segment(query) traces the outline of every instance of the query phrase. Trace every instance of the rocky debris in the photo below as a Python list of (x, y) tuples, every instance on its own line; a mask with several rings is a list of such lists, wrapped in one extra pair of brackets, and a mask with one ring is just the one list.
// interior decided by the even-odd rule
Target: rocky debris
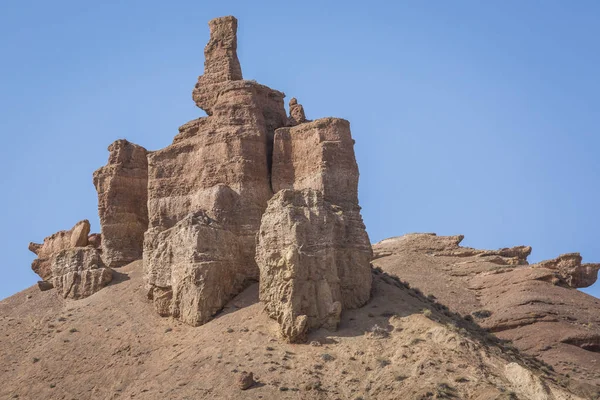
[(99, 250), (89, 247), (84, 248), (78, 247), (54, 253), (51, 259), (52, 280), (52, 284), (64, 298), (79, 299), (87, 297), (97, 292), (109, 283), (112, 279), (112, 269), (106, 268), (100, 256)]
[[(598, 264), (582, 264), (580, 254), (567, 254), (554, 259), (527, 266), (526, 258), (532, 249), (526, 245), (492, 251), (463, 248), (459, 246), (462, 236), (436, 236), (432, 234), (410, 234), (402, 237), (387, 239), (374, 245), (374, 252), (380, 256), (373, 263), (385, 271), (395, 275), (423, 293), (433, 295), (442, 303), (461, 314), (473, 316), (478, 323), (503, 339), (512, 341), (516, 347), (528, 353), (539, 357), (559, 371), (570, 374), (573, 378), (588, 381), (592, 375), (597, 376), (592, 382), (600, 384), (600, 366), (595, 361), (600, 350), (600, 323), (596, 315), (600, 303), (598, 299), (573, 289), (590, 285), (596, 281)], [(585, 365), (587, 370), (573, 369), (569, 365)]]
[(248, 372), (242, 372), (238, 377), (237, 382), (237, 386), (238, 386), (240, 390), (246, 390), (253, 386), (255, 383), (254, 379), (253, 374), (252, 372), (246, 373)]
[(582, 264), (582, 256), (578, 253), (570, 253), (561, 255), (555, 259), (543, 261), (537, 264), (532, 265), (533, 268), (549, 269), (556, 272), (558, 278), (569, 286), (575, 288), (582, 288), (591, 286), (597, 279), (598, 271), (600, 268), (600, 264), (592, 263)]
[(221, 226), (204, 212), (187, 215), (173, 227), (153, 236), (147, 241), (147, 245), (153, 249), (149, 254), (145, 262), (154, 268), (146, 269), (146, 279), (150, 286), (149, 297), (152, 299), (159, 314), (173, 316), (188, 324), (195, 326), (205, 323), (229, 301), (234, 293), (238, 293), (242, 289), (246, 277), (243, 264), (240, 260), (241, 252), (236, 235)]
[[(193, 94), (197, 104), (210, 115), (184, 124), (171, 145), (148, 155), (149, 169), (148, 196), (149, 228), (145, 235), (143, 259), (151, 294), (158, 311), (163, 315), (176, 315), (194, 324), (203, 323), (244, 286), (238, 283), (258, 279), (259, 271), (255, 261), (255, 236), (259, 229), (261, 217), (272, 194), (270, 178), (270, 156), (275, 129), (284, 126), (287, 118), (283, 104), (284, 94), (252, 81), (242, 80), (236, 53), (236, 35), (237, 21), (231, 16), (210, 21), (211, 37), (205, 51), (205, 74), (200, 77)], [(191, 261), (184, 263), (165, 256), (165, 250), (180, 254), (193, 254), (200, 251), (196, 240), (183, 240), (178, 232), (182, 227), (173, 228), (190, 214), (202, 213), (214, 223), (209, 226), (193, 218), (185, 222), (187, 229), (210, 237), (211, 246), (200, 261), (209, 265), (213, 260), (215, 265), (221, 264), (220, 253), (230, 253), (230, 249), (218, 249), (218, 240), (223, 239), (232, 244), (239, 254), (224, 261), (230, 270), (221, 272), (230, 280), (216, 279), (209, 291), (203, 280), (189, 279), (175, 280), (182, 264), (189, 265), (187, 271), (198, 270)], [(177, 293), (196, 293), (187, 298), (194, 303), (178, 303)], [(213, 299), (202, 298), (214, 292), (219, 295)], [(188, 224), (200, 224), (193, 230)], [(202, 272), (213, 269), (201, 267)], [(188, 246), (176, 250), (175, 246)], [(218, 258), (210, 260), (211, 255)]]
[(237, 55), (237, 20), (233, 15), (214, 19), (209, 22), (210, 32), (210, 38), (204, 50), (205, 59), (204, 68), (204, 74), (198, 78), (198, 81), (193, 91), (193, 98), (199, 108), (203, 109), (208, 115), (213, 115), (213, 108), (216, 104), (223, 83), (242, 79), (242, 73), (240, 64)]
[(74, 227), (69, 230), (65, 230), (57, 232), (52, 235), (45, 238), (42, 244), (30, 242), (28, 249), (39, 257), (32, 262), (32, 270), (42, 278), (45, 282), (52, 278), (52, 270), (51, 259), (54, 254), (66, 249), (77, 247), (83, 247), (88, 245), (88, 236), (90, 229), (90, 224), (88, 220), (81, 220)]
[(102, 233), (102, 249), (104, 261), (108, 267), (115, 268), (125, 265), (142, 257), (144, 233), (148, 227), (148, 211), (147, 207), (148, 187), (148, 173), (147, 150), (142, 147), (122, 139), (114, 142), (108, 148), (110, 153), (107, 165), (94, 172), (93, 179), (94, 185), (98, 193), (98, 210)]
[(257, 245), (257, 262), (260, 268), (260, 297), (268, 314), (279, 322), (281, 337), (290, 342), (305, 342), (307, 332), (322, 327), (331, 330), (337, 329), (343, 308), (355, 308), (363, 305), (369, 298), (371, 287), (370, 259), (371, 251), (365, 231), (352, 229), (353, 221), (345, 216), (340, 208), (325, 201), (321, 192), (313, 189), (298, 190), (281, 190), (271, 200), (263, 217)]
[(287, 126), (295, 126), (305, 122), (307, 122), (303, 106), (297, 102), (297, 98), (292, 98), (289, 103), (289, 117), (287, 122)]

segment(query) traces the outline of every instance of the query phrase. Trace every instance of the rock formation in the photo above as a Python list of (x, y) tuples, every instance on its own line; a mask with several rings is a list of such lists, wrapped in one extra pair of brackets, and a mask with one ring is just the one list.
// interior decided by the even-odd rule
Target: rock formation
[(212, 115), (214, 106), (216, 105), (221, 89), (231, 81), (242, 80), (242, 73), (240, 64), (237, 55), (237, 19), (232, 16), (228, 16), (214, 19), (209, 21), (210, 33), (210, 38), (204, 50), (205, 59), (204, 70), (204, 74), (198, 78), (198, 81), (193, 91), (193, 98), (199, 108), (203, 109), (208, 115)]
[[(182, 125), (170, 146), (153, 152), (124, 140), (118, 140), (109, 146), (108, 164), (94, 172), (93, 181), (98, 194), (98, 208), (102, 233), (89, 236), (89, 223), (83, 232), (63, 233), (39, 250), (40, 257), (33, 266), (46, 282), (39, 285), (44, 291), (54, 284), (66, 297), (79, 298), (89, 295), (111, 280), (110, 270), (142, 258), (148, 296), (159, 315), (175, 317), (193, 326), (204, 324), (248, 284), (259, 279), (263, 282), (261, 296), (271, 315), (281, 321), (285, 338), (295, 341), (303, 339), (309, 330), (324, 326), (335, 330), (343, 309), (360, 307), (369, 300), (371, 284), (370, 261), (373, 253), (360, 213), (357, 194), (358, 172), (349, 125), (344, 119), (328, 118), (307, 122), (302, 105), (291, 99), (289, 119), (283, 105), (284, 94), (253, 81), (243, 80), (237, 53), (237, 20), (230, 16), (209, 21), (210, 39), (205, 48), (204, 74), (200, 76), (192, 94), (195, 103), (209, 115)], [(273, 258), (296, 251), (296, 257), (282, 273), (272, 267)], [(299, 277), (289, 289), (283, 281), (290, 273)], [(300, 225), (293, 225), (288, 218), (306, 213)], [(74, 246), (64, 238), (81, 235)], [(301, 251), (306, 247), (315, 254), (307, 256)], [(38, 245), (32, 245), (32, 251), (38, 252)], [(260, 228), (261, 240), (256, 239)], [(274, 194), (286, 189), (271, 200)]]
[(100, 256), (100, 250), (88, 244), (88, 236), (90, 229), (89, 221), (84, 220), (79, 222), (71, 229), (67, 231), (60, 231), (44, 239), (43, 244), (30, 243), (29, 249), (39, 257), (32, 264), (32, 268), (43, 280), (37, 283), (41, 291), (56, 288), (63, 297), (75, 299), (84, 298), (98, 291), (112, 280), (112, 271), (104, 265)]
[(292, 98), (289, 103), (289, 114), (290, 114), (288, 119), (287, 126), (295, 126), (305, 122), (307, 122), (303, 106), (297, 102), (297, 98)]
[[(205, 51), (205, 74), (199, 78), (193, 96), (198, 106), (204, 109), (209, 116), (192, 121), (182, 126), (172, 145), (149, 155), (149, 178), (148, 189), (149, 229), (146, 233), (143, 258), (149, 287), (149, 295), (163, 314), (168, 308), (170, 315), (194, 315), (185, 320), (195, 324), (203, 323), (243, 286), (238, 282), (258, 279), (259, 271), (254, 259), (255, 249), (255, 237), (260, 225), (260, 219), (272, 194), (269, 171), (271, 142), (275, 129), (286, 124), (286, 116), (283, 101), (284, 94), (252, 81), (241, 80), (241, 72), (236, 52), (236, 35), (237, 21), (231, 16), (210, 21), (211, 37)], [(229, 250), (216, 248), (204, 253), (201, 265), (202, 275), (208, 277), (221, 273), (229, 280), (217, 279), (210, 286), (188, 274), (196, 274), (199, 269), (189, 267), (193, 261), (170, 256), (166, 251), (192, 255), (200, 252), (196, 240), (182, 241), (179, 223), (190, 215), (201, 213), (215, 223), (205, 224), (203, 218), (187, 220), (186, 224), (201, 224), (196, 228), (198, 236), (211, 236), (216, 240), (226, 236), (228, 244), (239, 251), (234, 259), (227, 259), (228, 271), (207, 271), (222, 268), (219, 252)], [(194, 303), (177, 301), (176, 293), (194, 293)], [(219, 293), (218, 299), (209, 300), (210, 293)], [(173, 250), (175, 245), (187, 247)], [(173, 304), (165, 304), (170, 297)]]
[(578, 253), (561, 254), (558, 258), (541, 262), (531, 267), (551, 270), (556, 273), (556, 278), (560, 281), (573, 288), (584, 288), (590, 286), (596, 282), (598, 271), (600, 268), (600, 264), (593, 263), (582, 264), (582, 256)]
[(96, 248), (88, 247), (83, 248), (79, 247), (63, 250), (54, 254), (51, 259), (52, 271), (52, 284), (64, 298), (78, 299), (87, 297), (98, 291), (112, 281), (112, 269), (106, 268), (100, 256), (100, 252)]
[(462, 235), (445, 237), (432, 234), (413, 234), (384, 240), (374, 245), (375, 265), (399, 277), (428, 295), (432, 295), (452, 310), (468, 316), (501, 338), (511, 341), (518, 348), (545, 361), (561, 372), (583, 380), (591, 379), (600, 385), (600, 366), (596, 362), (600, 344), (600, 323), (597, 316), (600, 300), (574, 289), (592, 285), (597, 279), (598, 264), (582, 264), (578, 253), (563, 255), (556, 259), (528, 265), (527, 258), (532, 249), (528, 245), (492, 251), (460, 247)]
[(321, 192), (313, 189), (295, 190), (283, 190), (278, 192), (270, 201), (262, 220), (261, 228), (258, 236), (257, 261), (260, 267), (260, 298), (270, 316), (279, 322), (281, 336), (289, 342), (304, 342), (309, 331), (322, 327), (332, 330), (337, 329), (343, 307), (353, 309), (368, 301), (371, 287), (370, 256), (370, 245), (363, 229), (360, 237), (349, 237), (349, 222), (340, 208), (325, 201)]
[[(337, 227), (322, 238), (334, 244), (331, 253), (334, 261), (331, 278), (336, 280), (337, 319), (342, 309), (361, 306), (369, 299), (371, 247), (359, 211), (357, 195), (358, 173), (348, 121), (330, 118), (307, 123), (302, 107), (293, 98), (290, 110), (295, 127), (283, 128), (289, 122), (283, 106), (284, 94), (252, 81), (243, 80), (237, 54), (237, 20), (231, 16), (210, 21), (210, 40), (205, 49), (205, 69), (193, 92), (194, 101), (209, 115), (183, 125), (171, 145), (148, 155), (148, 198), (149, 228), (145, 235), (143, 258), (150, 298), (161, 315), (171, 315), (193, 325), (204, 324), (250, 281), (259, 279), (259, 267), (255, 261), (257, 231), (269, 231), (269, 220), (278, 220), (285, 215), (287, 206), (276, 197), (272, 202), (261, 229), (261, 218), (272, 195), (282, 189), (313, 189), (312, 197), (322, 197), (320, 212), (306, 205), (307, 211), (335, 216)], [(313, 306), (321, 310), (296, 334), (288, 334), (287, 338), (296, 340), (309, 329), (323, 325), (323, 309), (333, 307), (324, 296), (314, 300)], [(282, 250), (273, 247), (277, 242), (259, 242), (262, 253), (256, 260), (260, 263)], [(317, 267), (307, 258), (303, 258), (292, 266), (298, 275), (307, 275)], [(271, 281), (269, 265), (260, 265), (260, 278), (280, 289), (280, 283)], [(308, 222), (318, 225), (305, 227), (309, 231), (326, 231), (325, 221), (314, 218)], [(293, 299), (289, 305), (291, 315), (308, 312)], [(292, 225), (280, 229), (291, 241), (304, 239), (295, 238)], [(264, 298), (267, 303), (286, 294), (270, 292)], [(326, 325), (334, 328), (336, 323), (332, 322)]]
[(102, 247), (104, 263), (109, 267), (114, 268), (123, 266), (142, 257), (144, 233), (148, 227), (147, 193), (148, 179), (148, 173), (147, 150), (126, 140), (117, 140), (108, 147), (110, 153), (107, 165), (94, 172), (93, 182), (98, 194), (98, 210), (102, 232)]
[(266, 305), (267, 312), (280, 322), (282, 336), (288, 341), (302, 341), (308, 331), (322, 326), (332, 329), (336, 328), (342, 309), (358, 308), (368, 301), (371, 287), (370, 261), (372, 257), (371, 245), (362, 220), (358, 203), (358, 171), (348, 122), (340, 119), (325, 118), (289, 128), (281, 128), (276, 131), (274, 141), (272, 176), (273, 190), (279, 193), (272, 198), (263, 217), (258, 241), (257, 260), (260, 269), (261, 299)]
[(83, 247), (88, 245), (88, 236), (90, 229), (90, 224), (88, 220), (81, 220), (74, 227), (69, 230), (65, 230), (57, 232), (45, 238), (42, 244), (32, 243), (29, 244), (29, 250), (38, 256), (33, 262), (31, 267), (34, 272), (40, 276), (45, 281), (52, 279), (52, 270), (51, 259), (54, 254), (64, 250), (76, 247)]

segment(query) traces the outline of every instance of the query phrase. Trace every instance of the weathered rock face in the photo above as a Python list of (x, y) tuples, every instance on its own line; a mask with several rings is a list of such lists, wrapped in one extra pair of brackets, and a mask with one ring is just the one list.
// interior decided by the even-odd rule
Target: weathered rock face
[(582, 264), (582, 256), (578, 253), (571, 253), (562, 255), (557, 258), (552, 260), (547, 260), (531, 266), (537, 268), (548, 269), (556, 272), (558, 278), (569, 286), (575, 288), (582, 288), (590, 286), (596, 282), (598, 271), (600, 268), (600, 264), (594, 263)]
[(600, 324), (597, 317), (600, 300), (574, 289), (590, 285), (596, 281), (598, 264), (582, 264), (580, 255), (575, 253), (561, 256), (556, 259), (528, 265), (527, 258), (532, 249), (528, 245), (493, 251), (459, 247), (462, 236), (443, 237), (432, 234), (413, 234), (384, 240), (374, 245), (375, 256), (374, 265), (401, 278), (427, 295), (431, 294), (454, 311), (470, 315), (482, 326), (493, 332), (501, 338), (509, 340), (519, 349), (542, 359), (563, 374), (569, 373), (572, 378), (600, 385), (600, 366), (596, 362), (600, 346)]
[(155, 268), (148, 269), (147, 278), (152, 285), (148, 294), (153, 301), (158, 312), (162, 315), (170, 315), (194, 326), (200, 325), (208, 321), (231, 298), (231, 294), (239, 292), (242, 288), (246, 278), (237, 236), (221, 226), (203, 211), (186, 216), (171, 228), (149, 237), (145, 245), (152, 249), (144, 261)]
[(210, 38), (204, 50), (205, 59), (204, 70), (204, 74), (200, 76), (196, 85), (193, 91), (193, 98), (199, 108), (203, 109), (208, 115), (213, 115), (213, 108), (217, 102), (220, 90), (224, 83), (242, 79), (242, 73), (240, 64), (237, 55), (237, 19), (232, 16), (228, 16), (214, 19), (209, 22), (210, 32)]
[(359, 174), (354, 152), (354, 142), (351, 136), (349, 122), (343, 119), (331, 118), (325, 118), (293, 127), (280, 128), (276, 131), (274, 141), (272, 183), (274, 192), (284, 189), (298, 189), (311, 188), (322, 192), (326, 201), (340, 206), (347, 210), (358, 209), (358, 182)]
[(142, 257), (144, 233), (148, 227), (147, 195), (148, 191), (148, 173), (147, 150), (126, 140), (117, 140), (108, 147), (110, 153), (108, 164), (94, 172), (93, 181), (98, 194), (98, 209), (102, 232), (102, 248), (104, 261), (108, 267), (114, 268), (123, 266)]
[[(193, 324), (203, 323), (240, 289), (239, 280), (258, 279), (258, 268), (254, 260), (255, 248), (255, 237), (260, 225), (260, 219), (272, 194), (269, 172), (271, 144), (275, 129), (285, 125), (287, 119), (283, 105), (284, 94), (252, 81), (242, 80), (236, 53), (236, 20), (232, 16), (210, 21), (211, 38), (205, 50), (205, 74), (200, 77), (193, 94), (197, 104), (210, 115), (183, 125), (171, 145), (148, 155), (149, 169), (148, 194), (149, 228), (145, 235), (144, 250), (144, 266), (148, 284), (158, 311), (164, 315), (174, 315)], [(192, 254), (198, 251), (198, 241), (181, 239), (179, 223), (189, 215), (203, 213), (218, 226), (220, 238), (228, 236), (227, 241), (239, 251), (234, 259), (227, 259), (225, 276), (212, 281), (210, 290), (219, 294), (215, 300), (200, 298), (209, 294), (203, 280), (188, 279), (176, 280), (183, 261), (162, 257), (166, 248), (184, 247), (176, 250), (182, 254)], [(215, 266), (222, 256), (216, 248), (204, 254), (203, 262), (210, 263), (208, 258), (214, 256)], [(186, 224), (200, 224), (194, 228), (201, 237), (208, 228), (198, 219), (191, 219)], [(178, 293), (188, 293), (187, 303), (182, 303), (177, 299)], [(198, 270), (196, 266), (185, 271)], [(235, 281), (227, 281), (232, 275)]]
[(29, 250), (39, 257), (32, 262), (32, 270), (42, 278), (45, 282), (52, 278), (52, 266), (51, 259), (54, 254), (66, 249), (87, 246), (88, 242), (88, 236), (90, 229), (90, 224), (88, 220), (81, 220), (74, 227), (69, 230), (65, 230), (57, 232), (50, 236), (44, 239), (43, 244), (29, 243)]
[(369, 300), (371, 285), (370, 261), (372, 257), (371, 245), (362, 220), (358, 203), (358, 171), (348, 122), (342, 119), (326, 118), (291, 127), (277, 129), (274, 140), (272, 179), (273, 190), (278, 193), (271, 200), (262, 220), (257, 249), (257, 262), (260, 268), (261, 299), (270, 315), (280, 323), (282, 337), (293, 342), (302, 341), (308, 332), (321, 326), (331, 329), (336, 329), (342, 309), (361, 307)]
[(360, 307), (369, 300), (371, 287), (371, 248), (364, 226), (354, 213), (346, 213), (339, 207), (325, 201), (321, 192), (313, 189), (284, 190), (278, 192), (271, 200), (263, 217), (258, 239), (256, 260), (260, 268), (260, 298), (270, 316), (279, 322), (281, 336), (289, 342), (303, 342), (309, 331), (322, 327), (332, 330), (337, 328), (342, 310)]
[(112, 279), (112, 269), (106, 268), (101, 258), (99, 250), (91, 247), (78, 247), (76, 248), (66, 249), (54, 254), (51, 258), (52, 282), (53, 287), (57, 289), (62, 296), (66, 298), (77, 299), (88, 297), (101, 289), (109, 283)]
[(42, 279), (37, 286), (43, 291), (55, 288), (66, 298), (78, 299), (89, 296), (99, 290), (111, 281), (112, 273), (110, 269), (106, 268), (100, 256), (101, 251), (88, 243), (88, 236), (90, 229), (89, 221), (85, 220), (79, 222), (71, 229), (67, 231), (60, 231), (44, 239), (43, 244), (30, 243), (29, 249), (39, 257), (32, 263), (32, 268)]

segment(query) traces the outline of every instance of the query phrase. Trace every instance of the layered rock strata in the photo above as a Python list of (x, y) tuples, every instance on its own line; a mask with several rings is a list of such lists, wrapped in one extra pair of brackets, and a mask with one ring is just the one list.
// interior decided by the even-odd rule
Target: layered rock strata
[(65, 231), (60, 231), (44, 239), (43, 244), (30, 243), (29, 249), (39, 257), (32, 264), (32, 269), (43, 279), (37, 284), (41, 291), (56, 288), (61, 295), (66, 298), (79, 299), (89, 296), (107, 285), (112, 279), (112, 271), (105, 266), (101, 258), (101, 250), (88, 243), (88, 236), (90, 229), (89, 221), (84, 220), (77, 223), (72, 229)]
[[(255, 248), (255, 237), (260, 225), (260, 219), (272, 194), (269, 169), (274, 129), (284, 126), (287, 118), (283, 104), (284, 94), (252, 81), (241, 80), (241, 72), (236, 52), (236, 33), (237, 21), (232, 16), (210, 21), (211, 37), (205, 51), (205, 74), (200, 77), (193, 94), (196, 104), (205, 110), (209, 116), (192, 121), (182, 126), (172, 145), (148, 155), (149, 169), (148, 196), (149, 228), (145, 236), (143, 259), (150, 295), (160, 313), (177, 316), (195, 315), (185, 319), (194, 324), (203, 323), (240, 289), (237, 281), (258, 280), (259, 270), (254, 260)], [(179, 242), (179, 222), (195, 213), (203, 213), (218, 225), (204, 225), (194, 228), (203, 231), (212, 231), (215, 237), (228, 236), (227, 243), (239, 251), (234, 260), (228, 260), (228, 278), (235, 275), (236, 282), (220, 279), (209, 285), (190, 276), (180, 278), (197, 294), (193, 303), (177, 303), (176, 293), (180, 293), (174, 271), (191, 271), (179, 257), (164, 258), (164, 247), (187, 246), (176, 251), (185, 254), (195, 254), (198, 243), (192, 240)], [(224, 268), (219, 262), (209, 263), (205, 255), (204, 271), (211, 268)], [(214, 304), (202, 299), (212, 296), (213, 291), (221, 294)], [(191, 224), (200, 222), (192, 219)]]
[(600, 324), (596, 316), (600, 300), (574, 289), (589, 286), (596, 281), (599, 264), (583, 264), (581, 257), (578, 253), (563, 255), (555, 259), (528, 265), (527, 258), (532, 249), (528, 245), (498, 250), (480, 250), (459, 246), (463, 235), (445, 237), (432, 234), (412, 234), (384, 240), (373, 246), (376, 257), (374, 264), (385, 271), (396, 275), (425, 294), (433, 296), (453, 310), (468, 316), (501, 338), (511, 341), (516, 347), (549, 363), (559, 372), (571, 375), (574, 379), (590, 380), (600, 384), (600, 367), (596, 362), (600, 346)]
[(109, 267), (114, 268), (123, 266), (142, 257), (144, 234), (148, 227), (148, 211), (147, 207), (148, 187), (148, 173), (147, 150), (126, 140), (117, 140), (108, 147), (110, 153), (107, 165), (94, 172), (93, 177), (93, 182), (98, 194), (98, 210), (102, 233), (101, 245), (105, 264)]
[(368, 301), (371, 288), (371, 267), (372, 249), (360, 213), (358, 202), (358, 171), (348, 122), (342, 119), (325, 118), (291, 127), (277, 129), (274, 139), (272, 185), (277, 194), (272, 198), (262, 220), (261, 229), (258, 237), (257, 260), (260, 270), (260, 297), (270, 315), (280, 323), (282, 337), (291, 342), (303, 341), (309, 331), (321, 327), (335, 330), (342, 310), (360, 307)]
[(57, 232), (45, 238), (42, 244), (32, 243), (29, 244), (29, 250), (38, 256), (32, 263), (31, 267), (34, 272), (40, 276), (42, 280), (47, 281), (52, 278), (52, 266), (51, 259), (54, 254), (64, 250), (76, 247), (85, 247), (88, 243), (88, 235), (90, 231), (90, 224), (88, 220), (82, 220), (77, 223), (69, 230), (65, 230)]

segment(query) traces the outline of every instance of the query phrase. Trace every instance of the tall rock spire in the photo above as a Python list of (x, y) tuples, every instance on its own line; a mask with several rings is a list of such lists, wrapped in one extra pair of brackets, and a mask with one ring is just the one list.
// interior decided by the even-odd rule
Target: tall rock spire
[(242, 80), (242, 73), (240, 64), (237, 55), (237, 19), (231, 15), (210, 20), (209, 24), (210, 30), (210, 38), (204, 50), (205, 59), (204, 70), (204, 74), (198, 78), (198, 81), (193, 91), (193, 98), (197, 106), (205, 111), (208, 115), (212, 115), (212, 109), (215, 104), (218, 95), (222, 84), (229, 81)]

